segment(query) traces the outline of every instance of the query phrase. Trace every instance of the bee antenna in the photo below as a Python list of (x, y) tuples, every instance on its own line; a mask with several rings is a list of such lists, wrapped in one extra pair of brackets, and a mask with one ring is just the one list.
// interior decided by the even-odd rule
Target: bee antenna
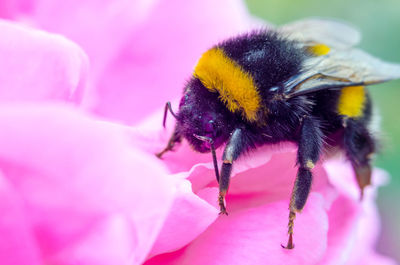
[(200, 136), (196, 134), (193, 134), (194, 137), (202, 141), (205, 141), (209, 143), (211, 147), (211, 149), (213, 160), (214, 167), (217, 180), (219, 181), (220, 177), (219, 176), (219, 172), (218, 165), (217, 161), (215, 148), (214, 144), (214, 140), (212, 138), (204, 136)]
[(163, 124), (164, 129), (166, 126), (166, 121), (167, 115), (168, 109), (172, 115), (175, 119), (177, 119), (177, 115), (173, 112), (171, 105), (172, 104), (168, 101), (169, 102), (166, 102), (164, 113)]

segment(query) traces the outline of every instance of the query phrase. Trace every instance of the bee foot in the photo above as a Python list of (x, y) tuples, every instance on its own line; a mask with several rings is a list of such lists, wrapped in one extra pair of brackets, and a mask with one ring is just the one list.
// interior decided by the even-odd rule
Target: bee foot
[(295, 245), (293, 243), (293, 237), (291, 233), (289, 236), (289, 239), (287, 245), (285, 246), (281, 244), (281, 247), (285, 249), (293, 249)]
[(219, 205), (220, 209), (220, 211), (219, 215), (228, 215), (228, 213), (227, 213), (224, 199), (225, 197), (225, 192), (220, 193), (220, 194), (218, 198)]
[(164, 150), (158, 153), (155, 153), (155, 156), (160, 159), (162, 159), (162, 157), (165, 152)]
[(221, 207), (219, 215), (224, 215), (228, 216), (228, 213), (225, 208), (226, 207), (222, 208)]

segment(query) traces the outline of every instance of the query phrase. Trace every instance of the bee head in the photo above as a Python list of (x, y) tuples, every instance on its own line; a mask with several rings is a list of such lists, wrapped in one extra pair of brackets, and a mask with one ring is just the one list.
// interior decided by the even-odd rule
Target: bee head
[(218, 95), (210, 92), (206, 90), (198, 79), (193, 79), (188, 83), (181, 101), (177, 118), (179, 133), (186, 138), (196, 151), (203, 152), (209, 152), (211, 147), (209, 141), (200, 140), (198, 136), (212, 140), (216, 149), (225, 142), (226, 142), (231, 131), (229, 119), (229, 115), (226, 113), (226, 109), (218, 99)]

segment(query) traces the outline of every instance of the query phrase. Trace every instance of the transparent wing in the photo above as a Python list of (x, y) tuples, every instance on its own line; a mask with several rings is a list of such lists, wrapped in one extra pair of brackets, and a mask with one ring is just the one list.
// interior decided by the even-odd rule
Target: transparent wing
[(356, 45), (360, 42), (361, 36), (360, 32), (351, 25), (331, 19), (326, 19), (312, 18), (296, 21), (279, 27), (278, 30), (288, 37), (290, 39), (296, 40), (308, 46), (312, 46), (314, 44), (322, 43), (334, 49), (345, 49)]
[(357, 49), (341, 50), (332, 51), (327, 55), (316, 57), (312, 57), (306, 60), (303, 66), (303, 70), (299, 75), (294, 76), (283, 84), (285, 93), (290, 97), (301, 95), (325, 89), (339, 89), (347, 86), (364, 85), (379, 83), (400, 78), (400, 64), (385, 62), (366, 53)]

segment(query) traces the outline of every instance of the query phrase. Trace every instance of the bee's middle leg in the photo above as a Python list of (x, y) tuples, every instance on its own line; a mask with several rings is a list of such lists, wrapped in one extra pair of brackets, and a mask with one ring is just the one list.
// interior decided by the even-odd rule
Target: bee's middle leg
[(288, 233), (289, 237), (288, 242), (285, 248), (290, 249), (294, 248), (293, 237), (294, 220), (297, 212), (300, 212), (304, 207), (311, 189), (312, 179), (312, 173), (311, 171), (319, 158), (322, 146), (322, 133), (320, 129), (318, 121), (317, 121), (311, 117), (306, 117), (303, 119), (298, 146), (298, 153), (297, 162), (299, 167), (296, 179), (294, 185), (289, 207), (290, 213), (289, 212)]

